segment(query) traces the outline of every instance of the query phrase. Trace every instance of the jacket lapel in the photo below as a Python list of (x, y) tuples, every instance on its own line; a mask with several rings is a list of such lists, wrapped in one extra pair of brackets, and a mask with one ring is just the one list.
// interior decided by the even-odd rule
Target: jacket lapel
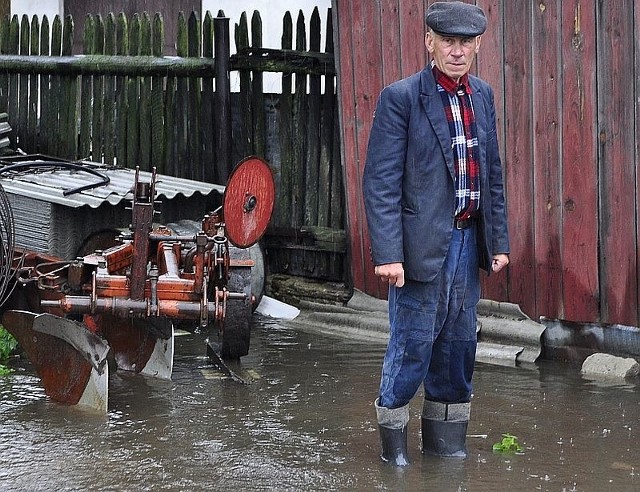
[(420, 95), (421, 103), (432, 128), (437, 137), (443, 152), (444, 157), (452, 179), (455, 178), (454, 160), (449, 129), (446, 120), (443, 116), (444, 109), (442, 103), (441, 97), (437, 90), (435, 80), (430, 66), (428, 66), (421, 72), (420, 83)]

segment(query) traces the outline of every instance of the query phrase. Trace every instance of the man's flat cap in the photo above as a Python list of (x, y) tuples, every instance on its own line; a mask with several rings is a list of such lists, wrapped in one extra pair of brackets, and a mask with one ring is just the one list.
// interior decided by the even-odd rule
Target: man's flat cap
[(459, 1), (440, 1), (432, 4), (427, 10), (425, 17), (425, 21), (427, 26), (437, 33), (443, 35), (465, 37), (473, 37), (481, 35), (485, 31), (487, 24), (487, 20), (483, 10), (477, 6)]

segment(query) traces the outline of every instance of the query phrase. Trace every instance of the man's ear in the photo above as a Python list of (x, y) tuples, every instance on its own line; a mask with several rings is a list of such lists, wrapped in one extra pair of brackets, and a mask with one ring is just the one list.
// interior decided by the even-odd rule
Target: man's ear
[(481, 41), (481, 36), (477, 36), (476, 39), (476, 43), (475, 52), (478, 53), (480, 47)]
[(434, 49), (433, 45), (434, 39), (434, 38), (430, 31), (426, 32), (424, 42), (426, 47), (429, 53), (433, 53)]

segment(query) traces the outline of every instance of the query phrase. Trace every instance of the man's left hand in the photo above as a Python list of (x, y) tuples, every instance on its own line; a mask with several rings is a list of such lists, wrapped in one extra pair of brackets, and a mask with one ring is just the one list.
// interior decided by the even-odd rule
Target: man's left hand
[(496, 273), (503, 269), (509, 263), (509, 259), (508, 255), (504, 254), (498, 254), (493, 256), (492, 264), (491, 267), (493, 272)]

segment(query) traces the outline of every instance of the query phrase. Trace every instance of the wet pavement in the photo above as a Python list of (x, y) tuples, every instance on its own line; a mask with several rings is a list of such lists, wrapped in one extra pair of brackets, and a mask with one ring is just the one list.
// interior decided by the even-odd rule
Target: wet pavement
[[(108, 415), (100, 416), (49, 402), (28, 364), (9, 377), (0, 377), (0, 491), (101, 490), (180, 490), (384, 490), (485, 491), (508, 490), (576, 491), (640, 491), (640, 392), (637, 382), (605, 383), (581, 378), (578, 367), (547, 361), (522, 368), (478, 363), (474, 379), (474, 392), (466, 460), (423, 457), (419, 450), (420, 395), (412, 401), (409, 452), (412, 465), (399, 470), (380, 463), (378, 436), (372, 402), (376, 394), (384, 344), (380, 341), (331, 335), (256, 316), (250, 354), (234, 369), (249, 382), (242, 385), (223, 376), (207, 361), (203, 339), (191, 333), (177, 337), (173, 381), (161, 381), (120, 372), (110, 376)], [(525, 451), (517, 455), (496, 454), (491, 449), (504, 432), (517, 436)]]

